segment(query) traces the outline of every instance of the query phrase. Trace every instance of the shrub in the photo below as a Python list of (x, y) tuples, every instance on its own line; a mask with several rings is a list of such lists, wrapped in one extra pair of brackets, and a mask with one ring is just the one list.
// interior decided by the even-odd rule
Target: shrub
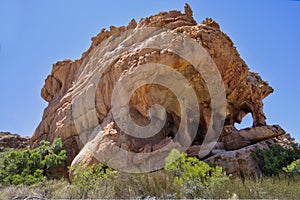
[(8, 151), (2, 154), (2, 163), (0, 167), (0, 183), (5, 185), (9, 185), (11, 184), (15, 185), (22, 184), (30, 185), (34, 183), (39, 182), (45, 179), (50, 177), (50, 170), (56, 167), (65, 166), (67, 157), (66, 150), (62, 150), (62, 143), (60, 138), (56, 138), (51, 145), (46, 141), (41, 141), (40, 146), (34, 149), (30, 149), (14, 150)]
[(282, 169), (294, 161), (300, 158), (300, 148), (296, 145), (298, 144), (291, 144), (287, 147), (284, 147), (278, 144), (274, 144), (268, 149), (260, 150), (262, 149), (257, 149), (252, 155), (254, 159), (258, 161), (259, 166), (263, 173), (264, 174), (268, 176), (276, 175), (283, 171)]
[(122, 198), (128, 199), (137, 198), (149, 198), (151, 197), (164, 198), (162, 199), (179, 197), (177, 193), (180, 189), (174, 185), (174, 177), (171, 173), (167, 173), (166, 171), (162, 170), (150, 173), (134, 174), (116, 171), (109, 168), (105, 165), (101, 164), (95, 164), (88, 167), (81, 167), (80, 165), (72, 167), (76, 175), (71, 184), (76, 187), (78, 190), (76, 198), (102, 198), (106, 199), (117, 198), (117, 199)]
[(73, 184), (79, 188), (80, 194), (80, 198), (87, 198), (89, 193), (93, 191), (93, 190), (97, 190), (99, 185), (98, 186), (99, 181), (100, 183), (109, 176), (113, 175), (114, 174), (118, 172), (113, 170), (108, 167), (108, 166), (104, 164), (98, 163), (87, 167), (83, 167), (79, 165), (75, 166), (72, 167), (75, 169), (73, 169), (76, 175), (73, 181)]
[(289, 165), (283, 168), (283, 172), (284, 170), (287, 174), (294, 175), (300, 175), (300, 159), (297, 160), (293, 162)]
[(189, 157), (185, 154), (181, 154), (176, 150), (172, 150), (171, 154), (167, 157), (165, 169), (149, 173), (135, 174), (130, 174), (113, 170), (102, 164), (95, 164), (88, 167), (74, 166), (72, 167), (76, 177), (73, 179), (72, 183), (78, 190), (76, 198), (124, 198), (128, 199), (135, 198), (150, 198), (154, 197), (159, 198), (178, 198), (205, 197), (209, 191), (210, 195), (216, 187), (228, 178), (223, 173), (221, 167), (212, 167), (196, 158)]
[[(187, 195), (193, 197), (203, 197), (206, 195), (202, 192), (205, 188), (214, 186), (214, 185), (222, 183), (225, 180), (227, 180), (227, 176), (223, 173), (222, 168), (218, 166), (212, 167), (204, 162), (203, 162), (198, 159), (194, 157), (189, 157), (184, 153), (180, 154), (179, 150), (173, 149), (170, 154), (166, 159), (166, 163), (165, 167), (165, 171), (174, 173), (175, 177), (174, 182), (179, 185), (183, 187), (184, 195), (185, 196)], [(176, 159), (174, 162), (174, 158)]]

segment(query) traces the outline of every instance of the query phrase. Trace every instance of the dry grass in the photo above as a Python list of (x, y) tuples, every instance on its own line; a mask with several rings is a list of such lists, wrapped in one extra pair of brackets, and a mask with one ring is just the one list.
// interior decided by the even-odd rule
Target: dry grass
[(299, 176), (293, 178), (289, 178), (282, 176), (277, 176), (275, 177), (263, 177), (254, 179), (252, 178), (247, 178), (243, 180), (236, 178), (232, 178), (228, 181), (225, 182), (217, 187), (211, 188), (211, 193), (206, 198), (230, 198), (235, 197), (241, 199), (300, 199), (300, 186), (299, 188), (300, 180)]
[(208, 198), (216, 198), (263, 199), (299, 199), (300, 195), (300, 177), (287, 178), (283, 176), (269, 177), (265, 177), (253, 179), (248, 178), (244, 180), (236, 178), (232, 178), (220, 184), (208, 187), (202, 187), (196, 190), (194, 194), (188, 194), (188, 188), (183, 188), (173, 183), (174, 178), (172, 175), (163, 171), (159, 171), (151, 174), (140, 174), (138, 175), (119, 173), (105, 179), (102, 179), (90, 186), (88, 191), (82, 191), (78, 185), (79, 184), (71, 184), (65, 180), (50, 180), (43, 183), (37, 184), (30, 186), (13, 186), (2, 188), (0, 188), (0, 199), (12, 199), (16, 198), (20, 199), (24, 199), (28, 197), (36, 196), (51, 199), (57, 199), (100, 198), (148, 198), (152, 197), (161, 198), (199, 198), (203, 197)]

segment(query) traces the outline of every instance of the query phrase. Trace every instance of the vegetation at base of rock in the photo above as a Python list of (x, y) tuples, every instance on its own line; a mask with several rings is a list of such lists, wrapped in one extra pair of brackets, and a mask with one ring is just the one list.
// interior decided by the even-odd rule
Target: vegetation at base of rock
[(131, 198), (133, 196), (141, 198), (154, 196), (159, 198), (198, 197), (205, 197), (204, 193), (202, 192), (204, 188), (215, 186), (222, 183), (229, 178), (222, 172), (222, 167), (212, 167), (205, 163), (194, 157), (189, 157), (184, 153), (181, 154), (178, 150), (173, 149), (170, 155), (166, 158), (166, 165), (164, 169), (159, 171), (143, 174), (129, 174), (113, 170), (102, 164), (95, 164), (88, 167), (75, 166), (73, 170), (75, 175), (76, 175), (71, 184), (76, 187), (80, 192), (74, 192), (77, 193), (76, 198), (89, 198), (93, 197), (110, 198), (114, 197)]
[(292, 175), (300, 175), (300, 159), (297, 160), (293, 162), (289, 165), (283, 168), (283, 169), (287, 174)]
[(283, 168), (290, 164), (294, 161), (300, 158), (300, 149), (298, 145), (296, 144), (291, 143), (286, 146), (283, 146), (279, 144), (275, 144), (270, 147), (271, 148), (265, 149), (257, 149), (252, 155), (254, 159), (258, 161), (258, 164), (260, 168), (264, 175), (270, 176), (277, 175), (282, 172), (283, 172)]
[(114, 170), (103, 164), (94, 164), (90, 166), (83, 168), (81, 165), (73, 166), (74, 169), (73, 169), (76, 175), (73, 181), (72, 181), (75, 186), (79, 188), (80, 192), (80, 198), (87, 198), (90, 191), (94, 190), (97, 183), (100, 183), (105, 179), (113, 175), (118, 172)]
[[(220, 167), (216, 166), (210, 166), (196, 158), (188, 157), (184, 154), (180, 154), (177, 150), (172, 150), (171, 154), (166, 158), (166, 164), (164, 169), (156, 172), (141, 174), (129, 174), (110, 169), (109, 167), (103, 164), (95, 164), (88, 167), (74, 166), (76, 175), (71, 184), (68, 180), (62, 179), (43, 179), (43, 181), (30, 185), (11, 185), (0, 188), (0, 199), (24, 199), (32, 196), (51, 199), (71, 199), (94, 198), (153, 198), (213, 198), (211, 199), (221, 198), (225, 199), (232, 198), (244, 198), (287, 199), (297, 199), (300, 195), (299, 185), (300, 183), (300, 175), (294, 172), (292, 176), (285, 176), (283, 173), (275, 176), (263, 176), (255, 178), (246, 177), (242, 179), (235, 177), (225, 175)], [(284, 168), (290, 173), (299, 168), (299, 159)], [(61, 152), (61, 148), (57, 148), (57, 153)]]
[[(102, 198), (113, 199), (117, 198), (136, 199), (155, 197), (158, 198), (191, 198), (191, 195), (184, 193), (183, 187), (179, 187), (178, 184), (173, 184), (174, 176), (170, 173), (162, 171), (146, 174), (132, 174), (118, 173), (100, 180), (89, 185), (90, 189), (85, 198), (96, 199)], [(283, 199), (299, 199), (300, 193), (299, 187), (300, 181), (300, 176), (294, 176), (292, 179), (285, 176), (279, 176), (267, 177), (263, 176), (259, 178), (249, 178), (247, 177), (243, 180), (233, 177), (231, 177), (220, 184), (202, 188), (201, 194), (194, 194), (193, 198), (224, 199)], [(48, 180), (28, 186), (26, 185), (11, 186), (0, 189), (0, 199), (23, 199), (34, 196), (51, 199), (79, 199), (83, 198), (82, 192), (80, 187), (68, 181), (62, 179), (60, 180)]]
[(193, 197), (195, 196), (204, 198), (203, 190), (205, 187), (209, 187), (220, 184), (228, 179), (228, 178), (222, 170), (222, 168), (218, 166), (212, 167), (206, 163), (200, 160), (195, 157), (188, 157), (186, 153), (180, 153), (177, 149), (173, 149), (170, 154), (166, 159), (165, 171), (170, 172), (174, 175), (174, 184), (178, 184), (179, 186), (184, 188), (186, 195), (189, 194)]
[(66, 161), (67, 155), (66, 150), (62, 150), (62, 144), (61, 139), (57, 138), (52, 143), (45, 141), (40, 141), (40, 146), (34, 149), (25, 149), (13, 150), (5, 152), (1, 154), (0, 171), (0, 184), (5, 185), (17, 185), (21, 184), (30, 185), (39, 182), (43, 181), (48, 178), (48, 180), (52, 176), (50, 172), (57, 167), (64, 166), (66, 165)]

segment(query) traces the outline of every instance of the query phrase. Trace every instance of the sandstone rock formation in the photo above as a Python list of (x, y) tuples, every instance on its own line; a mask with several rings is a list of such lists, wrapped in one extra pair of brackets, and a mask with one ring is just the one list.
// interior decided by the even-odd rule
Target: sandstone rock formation
[(23, 137), (19, 135), (10, 133), (8, 132), (0, 132), (0, 152), (6, 151), (7, 150), (18, 149), (25, 148), (29, 148), (29, 142), (30, 138), (28, 137)]
[[(259, 142), (250, 145), (246, 145), (241, 148), (237, 148), (233, 150), (227, 151), (226, 150), (212, 151), (210, 156), (203, 161), (213, 164), (219, 165), (229, 174), (235, 175), (243, 177), (247, 175), (254, 176), (262, 174), (257, 162), (252, 158), (251, 154), (257, 149), (266, 149), (275, 143), (283, 145), (288, 145), (291, 143), (296, 143), (294, 139), (290, 137), (290, 135), (285, 133), (279, 126), (268, 126), (264, 127), (260, 127), (261, 129), (259, 133), (266, 136), (267, 132), (269, 132), (271, 138), (271, 135), (280, 135), (280, 136), (265, 140), (263, 139)], [(252, 139), (251, 132), (253, 133), (253, 129), (249, 129), (247, 130), (242, 130), (237, 132), (243, 132), (240, 134), (248, 133)], [(243, 139), (239, 141), (235, 140), (237, 142), (242, 143), (246, 143)], [(271, 128), (276, 133), (271, 133), (270, 130)]]
[[(83, 86), (96, 72), (89, 70), (89, 63), (96, 63), (102, 67), (101, 62), (97, 60), (97, 48), (111, 50), (111, 55), (119, 49), (112, 47), (126, 48), (126, 44), (121, 41), (117, 44), (107, 43), (126, 31), (152, 27), (163, 28), (162, 32), (155, 32), (150, 38), (158, 37), (169, 30), (181, 33), (195, 41), (206, 50), (219, 71), (224, 84), (227, 102), (224, 128), (220, 139), (215, 148), (205, 154), (206, 161), (222, 165), (229, 173), (238, 173), (243, 170), (257, 171), (257, 168), (249, 169), (252, 163), (248, 154), (256, 148), (264, 148), (269, 141), (286, 133), (278, 126), (266, 126), (266, 118), (263, 111), (263, 99), (274, 91), (257, 73), (250, 72), (248, 66), (240, 57), (233, 43), (227, 35), (221, 31), (220, 27), (213, 19), (207, 19), (199, 25), (193, 18), (193, 13), (190, 7), (186, 4), (184, 14), (179, 11), (162, 12), (156, 15), (141, 19), (138, 24), (134, 19), (127, 26), (117, 27), (111, 26), (109, 30), (102, 29), (98, 35), (92, 38), (91, 47), (84, 53), (80, 59), (74, 61), (66, 60), (54, 64), (51, 74), (46, 79), (41, 95), (49, 104), (45, 110), (42, 120), (31, 139), (31, 146), (35, 148), (42, 139), (51, 141), (56, 137), (62, 138), (63, 144), (68, 152), (68, 163), (83, 163), (83, 165), (89, 165), (98, 161), (95, 157), (94, 152), (100, 155), (108, 157), (117, 156), (113, 146), (119, 147), (129, 152), (141, 153), (161, 151), (164, 156), (163, 146), (171, 143), (174, 147), (179, 146), (175, 141), (174, 145), (172, 141), (179, 127), (181, 116), (179, 104), (171, 90), (160, 85), (145, 85), (137, 89), (130, 99), (130, 115), (136, 123), (142, 126), (149, 124), (148, 112), (150, 107), (155, 104), (161, 104), (166, 110), (167, 121), (165, 125), (160, 132), (152, 137), (144, 139), (130, 136), (124, 133), (114, 122), (111, 103), (113, 89), (118, 81), (126, 79), (131, 80), (131, 74), (139, 69), (140, 65), (149, 63), (158, 62), (169, 66), (182, 74), (195, 91), (200, 110), (200, 120), (197, 126), (197, 133), (192, 145), (187, 151), (191, 155), (197, 156), (197, 152), (200, 148), (210, 126), (219, 127), (223, 125), (220, 121), (214, 121), (210, 124), (212, 114), (210, 94), (203, 78), (191, 64), (174, 53), (172, 49), (149, 49), (136, 48), (131, 51), (125, 51), (121, 54), (110, 64), (108, 68), (104, 68), (105, 59), (103, 63), (103, 70), (94, 94), (90, 95), (96, 106), (97, 123), (104, 129), (101, 136), (97, 136), (84, 147), (86, 141), (81, 138), (74, 121), (83, 116), (73, 116), (74, 108), (72, 101), (85, 93)], [(235, 122), (240, 123), (247, 113), (252, 113), (253, 121), (253, 128), (237, 131), (234, 126)], [(82, 102), (81, 106), (89, 110), (89, 106)], [(216, 110), (217, 115), (223, 116), (224, 112)], [(134, 162), (135, 157), (131, 157), (130, 162)], [(130, 45), (134, 45), (134, 41), (129, 41)], [(84, 127), (89, 125), (81, 121)], [(173, 42), (178, 42), (178, 46), (184, 45), (177, 41)], [(92, 152), (87, 146), (92, 146)], [(242, 164), (237, 165), (242, 158)], [(86, 69), (90, 73), (83, 73)]]

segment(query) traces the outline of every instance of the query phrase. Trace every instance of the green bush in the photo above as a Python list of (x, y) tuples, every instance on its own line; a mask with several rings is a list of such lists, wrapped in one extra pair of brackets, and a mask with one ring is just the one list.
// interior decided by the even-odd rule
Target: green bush
[(228, 178), (223, 172), (221, 167), (217, 166), (216, 167), (212, 167), (204, 162), (194, 157), (187, 157), (187, 154), (185, 153), (180, 154), (179, 150), (173, 149), (170, 154), (166, 159), (166, 164), (164, 169), (168, 172), (172, 172), (175, 175), (174, 184), (177, 184), (183, 187), (183, 196), (187, 196), (199, 198), (203, 198), (205, 195), (203, 192), (205, 188), (212, 187), (216, 185), (221, 183)]
[(294, 175), (300, 175), (300, 159), (297, 160), (293, 162), (289, 165), (283, 168), (283, 172), (284, 170), (287, 174)]
[(258, 161), (259, 166), (262, 171), (264, 175), (270, 176), (280, 174), (278, 173), (283, 172), (283, 167), (285, 167), (290, 164), (294, 161), (300, 158), (300, 148), (296, 145), (298, 144), (291, 144), (287, 147), (284, 147), (278, 144), (274, 144), (268, 149), (260, 150), (262, 149), (257, 149), (252, 155), (254, 159)]
[(30, 185), (43, 180), (50, 177), (50, 170), (56, 167), (62, 166), (66, 166), (66, 157), (67, 159), (66, 150), (62, 150), (62, 143), (60, 138), (56, 138), (51, 145), (46, 141), (41, 141), (40, 146), (34, 149), (30, 149), (14, 150), (8, 151), (2, 154), (2, 163), (0, 167), (0, 184), (7, 185), (13, 184), (14, 185), (23, 184)]
[(73, 166), (71, 170), (74, 171), (75, 176), (71, 184), (78, 189), (76, 198), (149, 198), (153, 197), (162, 198), (203, 198), (212, 193), (215, 188), (224, 181), (229, 179), (224, 174), (221, 167), (212, 167), (196, 158), (189, 157), (185, 154), (181, 154), (176, 150), (172, 150), (171, 154), (167, 157), (166, 162), (167, 163), (164, 169), (154, 172), (142, 174), (130, 174), (113, 170), (102, 164), (95, 164), (88, 167), (83, 167), (79, 165)]
[(73, 167), (74, 172), (76, 175), (73, 181), (73, 184), (79, 188), (80, 194), (80, 198), (87, 198), (89, 193), (90, 192), (97, 189), (98, 184), (100, 181), (100, 183), (109, 176), (113, 175), (114, 174), (118, 172), (116, 171), (111, 169), (107, 166), (103, 164), (99, 163), (87, 167), (83, 167), (79, 165)]

